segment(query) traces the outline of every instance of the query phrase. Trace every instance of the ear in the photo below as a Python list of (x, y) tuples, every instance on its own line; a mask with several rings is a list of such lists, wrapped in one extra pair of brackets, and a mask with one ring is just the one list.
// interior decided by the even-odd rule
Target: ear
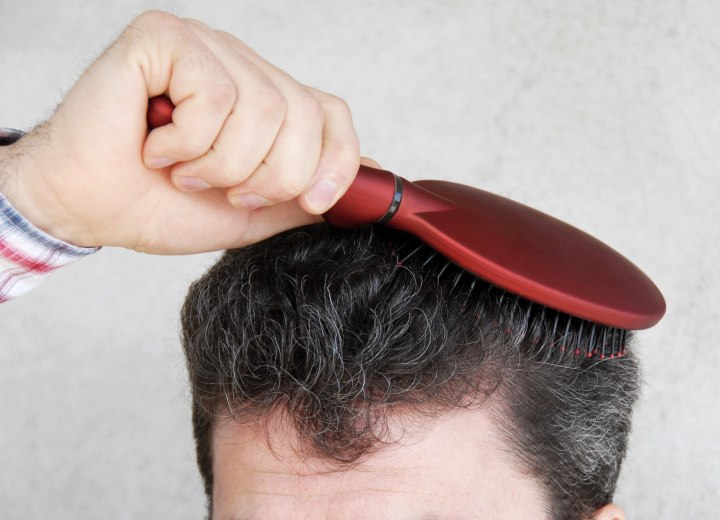
[(593, 520), (626, 520), (626, 515), (622, 508), (621, 508), (615, 504), (611, 503), (596, 510), (593, 515)]

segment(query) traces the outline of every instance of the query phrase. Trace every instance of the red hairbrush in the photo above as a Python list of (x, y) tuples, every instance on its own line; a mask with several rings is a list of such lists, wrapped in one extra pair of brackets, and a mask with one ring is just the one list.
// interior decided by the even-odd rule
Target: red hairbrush
[(665, 313), (665, 302), (659, 290), (641, 270), (613, 249), (586, 233), (564, 222), (527, 206), (485, 191), (461, 184), (436, 180), (408, 181), (389, 172), (362, 166), (355, 180), (343, 197), (322, 217), (333, 226), (352, 227), (375, 222), (413, 234), (447, 258), (468, 271), (510, 292), (573, 316), (621, 329), (644, 329), (656, 324)]
[[(612, 327), (629, 330), (648, 328), (657, 323), (665, 313), (665, 302), (659, 290), (641, 270), (613, 249), (582, 231), (542, 212), (500, 196), (462, 184), (436, 180), (409, 181), (386, 171), (362, 166), (346, 194), (322, 217), (333, 226), (352, 227), (373, 223), (379, 223), (414, 235), (453, 262), (477, 276), (519, 296), (573, 316)], [(171, 121), (172, 104), (164, 97), (151, 99), (147, 122), (152, 128)]]

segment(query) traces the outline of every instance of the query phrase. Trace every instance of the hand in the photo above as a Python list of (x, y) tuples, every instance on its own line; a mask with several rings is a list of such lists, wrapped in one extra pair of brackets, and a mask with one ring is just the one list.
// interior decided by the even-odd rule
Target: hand
[[(347, 189), (358, 171), (359, 145), (347, 105), (340, 99), (298, 83), (230, 34), (212, 30), (198, 21), (181, 19), (167, 13), (148, 12), (135, 19), (108, 50), (82, 76), (48, 122), (34, 130), (3, 153), (12, 157), (2, 190), (11, 203), (34, 224), (58, 238), (82, 246), (120, 246), (150, 253), (181, 254), (232, 248), (255, 242), (284, 230), (322, 220), (318, 215), (328, 209)], [(175, 105), (172, 123), (147, 133), (146, 118), (148, 99), (165, 93)]]

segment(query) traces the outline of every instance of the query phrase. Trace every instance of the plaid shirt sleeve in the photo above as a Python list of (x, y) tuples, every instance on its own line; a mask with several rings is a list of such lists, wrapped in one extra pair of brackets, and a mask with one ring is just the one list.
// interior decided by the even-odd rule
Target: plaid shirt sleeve
[[(38, 285), (56, 269), (97, 251), (100, 248), (83, 248), (66, 243), (51, 236), (37, 228), (16, 211), (0, 193), (0, 303), (17, 297), (29, 291)], [(0, 128), (0, 146), (14, 143), (22, 136), (22, 132)]]

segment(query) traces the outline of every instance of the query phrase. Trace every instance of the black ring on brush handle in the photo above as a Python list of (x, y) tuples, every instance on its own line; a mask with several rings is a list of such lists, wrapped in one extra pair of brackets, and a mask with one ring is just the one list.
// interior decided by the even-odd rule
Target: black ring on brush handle
[(377, 224), (384, 224), (390, 221), (393, 217), (397, 211), (399, 207), (402, 200), (403, 194), (403, 187), (402, 180), (397, 174), (393, 174), (395, 184), (395, 188), (392, 200), (388, 209), (384, 216), (376, 221)]

